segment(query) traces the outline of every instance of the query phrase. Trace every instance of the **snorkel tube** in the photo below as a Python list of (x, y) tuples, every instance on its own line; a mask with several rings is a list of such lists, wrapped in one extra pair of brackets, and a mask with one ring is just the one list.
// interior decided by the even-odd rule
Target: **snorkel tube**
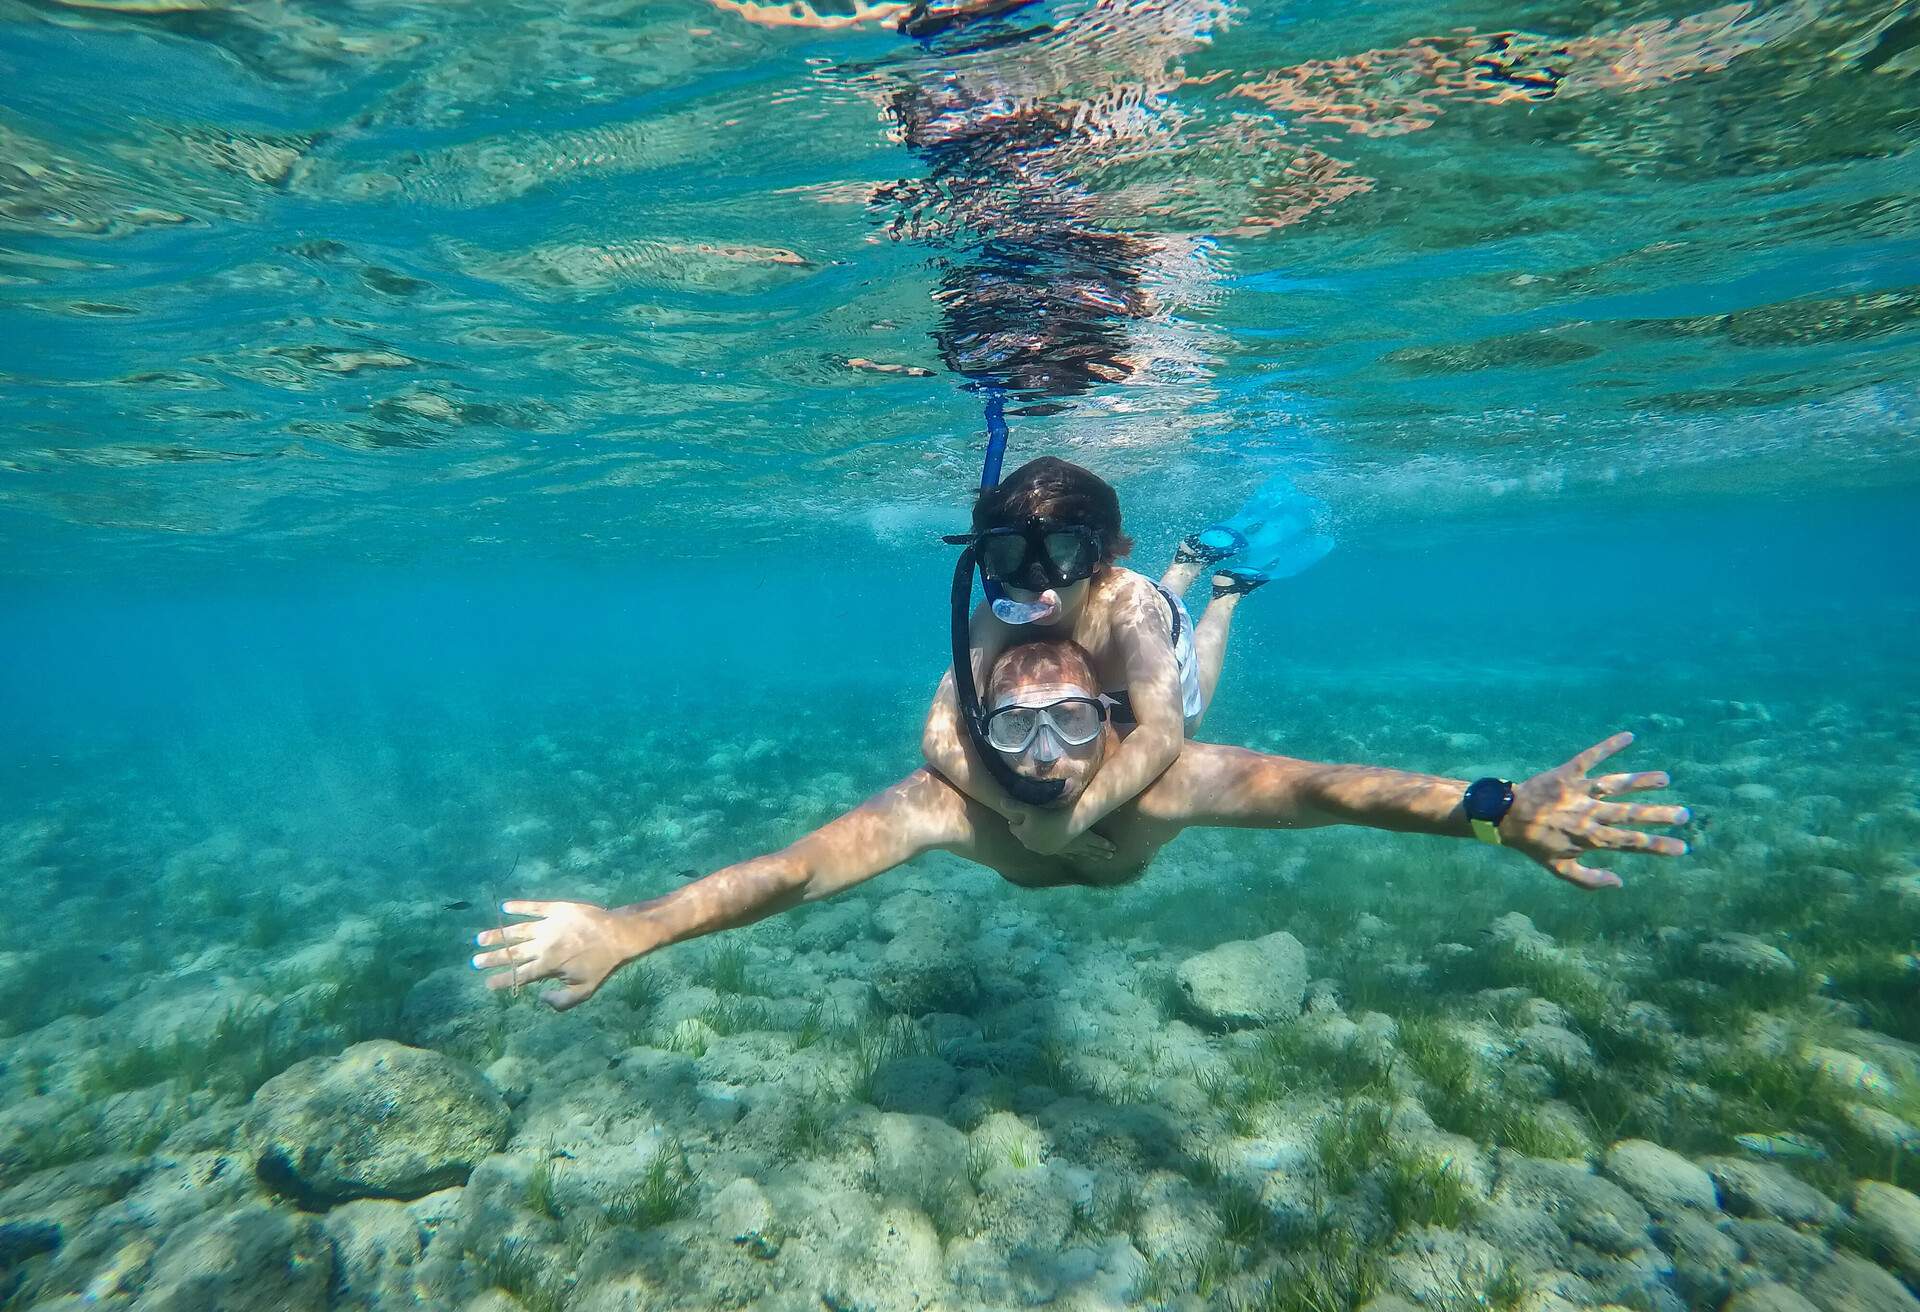
[[(1065, 788), (1064, 780), (1034, 780), (1015, 772), (986, 739), (986, 715), (975, 680), (970, 639), (970, 618), (977, 549), (967, 545), (956, 564), (951, 593), (950, 629), (954, 685), (962, 721), (979, 758), (997, 783), (1015, 800), (1029, 805), (1046, 805), (1058, 800)], [(988, 390), (985, 408), (989, 441), (980, 486), (983, 491), (998, 485), (1007, 439), (1003, 399), (998, 389)], [(997, 616), (1007, 623), (1025, 623), (1038, 616), (1015, 617), (1033, 610), (1045, 615), (1048, 609), (1006, 599), (995, 582), (983, 576), (983, 586)]]
[[(988, 443), (980, 487), (983, 492), (998, 485), (1008, 436), (1004, 413), (1004, 399), (998, 388), (987, 391), (985, 414), (988, 435)], [(982, 572), (983, 588), (997, 618), (1010, 625), (1023, 625), (1050, 620), (1058, 613), (1058, 605), (1020, 602), (1005, 596), (999, 584)]]

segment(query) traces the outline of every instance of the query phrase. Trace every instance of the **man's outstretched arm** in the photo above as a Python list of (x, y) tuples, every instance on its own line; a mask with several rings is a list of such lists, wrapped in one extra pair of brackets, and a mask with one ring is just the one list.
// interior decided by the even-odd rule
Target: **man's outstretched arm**
[(948, 784), (922, 769), (781, 851), (732, 865), (660, 897), (614, 909), (570, 901), (507, 901), (501, 911), (534, 919), (481, 932), (478, 946), (494, 949), (474, 956), (475, 968), (510, 967), (489, 977), (489, 988), (504, 989), (551, 977), (560, 983), (542, 993), (543, 1000), (561, 1010), (590, 997), (620, 965), (665, 946), (753, 922), (801, 904), (826, 898), (882, 873), (955, 838), (965, 819), (965, 803)]
[[(1141, 799), (1141, 817), (1160, 824), (1290, 828), (1351, 824), (1394, 831), (1472, 837), (1461, 804), (1467, 781), (1371, 766), (1325, 765), (1227, 747), (1190, 743), (1182, 757)], [(1617, 875), (1580, 864), (1583, 856), (1597, 850), (1632, 851), (1677, 857), (1688, 850), (1680, 839), (1643, 833), (1627, 826), (1686, 824), (1691, 815), (1684, 807), (1611, 801), (1612, 796), (1669, 786), (1669, 776), (1660, 770), (1589, 776), (1589, 770), (1634, 741), (1624, 732), (1591, 747), (1562, 764), (1515, 785), (1515, 804), (1499, 828), (1503, 842), (1567, 881), (1586, 888), (1619, 886)]]

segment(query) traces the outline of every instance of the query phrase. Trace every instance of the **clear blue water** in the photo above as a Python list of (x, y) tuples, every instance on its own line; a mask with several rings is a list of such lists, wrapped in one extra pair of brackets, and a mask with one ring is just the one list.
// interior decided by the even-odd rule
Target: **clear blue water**
[[(880, 22), (823, 30), (702, 4), (0, 4), (0, 886), (15, 921), (0, 963), (0, 1306), (255, 1306), (183, 1275), (220, 1225), (264, 1226), (258, 1306), (464, 1306), (490, 1288), (599, 1309), (640, 1288), (667, 1306), (1352, 1306), (1387, 1288), (1436, 1309), (1557, 1286), (1571, 1303), (1700, 1308), (1777, 1279), (1822, 1309), (1909, 1306), (1920, 1277), (1860, 1182), (1912, 1188), (1920, 1155), (1863, 1131), (1856, 1111), (1920, 1117), (1920, 761), (1915, 424), (1920, 411), (1920, 49), (1909, 10), (1864, 3), (1227, 7), (1187, 0), (1029, 4), (915, 40)], [(1358, 833), (1189, 835), (1126, 891), (1018, 894), (951, 860), (925, 860), (848, 897), (850, 932), (817, 907), (742, 932), (758, 1024), (712, 1013), (710, 944), (659, 955), (660, 999), (497, 1009), (459, 968), (501, 896), (631, 902), (789, 841), (915, 767), (921, 714), (945, 661), (948, 549), (979, 467), (981, 384), (1012, 389), (1013, 460), (1055, 452), (1113, 480), (1144, 572), (1274, 471), (1329, 503), (1338, 549), (1242, 605), (1208, 738), (1306, 757), (1520, 778), (1621, 727), (1699, 815), (1683, 862), (1622, 859), (1623, 891), (1585, 898), (1510, 855)], [(159, 1209), (171, 1170), (253, 1172), (255, 1088), (287, 1067), (388, 1038), (469, 1061), (514, 1098), (507, 1136), (465, 1185), (409, 1207), (408, 1276), (354, 1267), (356, 1215), (206, 1182)], [(1602, 1259), (1570, 1231), (1526, 1245), (1530, 1160), (1569, 1160), (1616, 1180), (1607, 1145), (1627, 1137), (1791, 1173), (1844, 1211), (1787, 1220), (1820, 1252), (1788, 1271), (1755, 1227), (1779, 1215), (1716, 1175), (1728, 1269), (1708, 1280), (1665, 1218)], [(1164, 980), (1196, 950), (1288, 930), (1348, 1017), (1393, 1016), (1384, 1082), (1357, 1082), (1297, 1027), (1216, 1035), (1161, 1007)], [(1393, 1210), (1388, 1160), (1340, 1182), (1327, 1127), (1400, 1098), (1473, 1157), (1467, 1215)], [(958, 1022), (851, 1005), (917, 901), (930, 896), (982, 987)], [(957, 1088), (907, 1149), (860, 1026), (951, 1067)], [(695, 1180), (679, 1215), (616, 1223), (617, 1158), (670, 1141)], [(938, 1198), (901, 1182), (1012, 1136), (1032, 1135), (1038, 1175), (962, 1171)], [(1700, 943), (1748, 933), (1794, 960), (1785, 983), (1731, 976)], [(748, 1256), (725, 1234), (746, 1179), (785, 1221), (778, 1254)], [(1554, 969), (1516, 963), (1488, 926), (1516, 908), (1557, 941)], [(1532, 1130), (1447, 1092), (1437, 1032)], [(1543, 1022), (1592, 1045), (1590, 1069), (1538, 1057)], [(1636, 1047), (1607, 1018), (1643, 1003), (1672, 1025)], [(1818, 1050), (1872, 1061), (1884, 1088), (1822, 1075)], [(797, 1036), (820, 998), (837, 1017), (815, 1063)], [(1255, 1053), (1286, 1051), (1284, 1092), (1257, 1083)], [(523, 1182), (544, 1157), (560, 1188), (550, 1209)], [(825, 1109), (817, 1142), (787, 1127), (793, 1105)], [(1797, 1136), (1815, 1151), (1742, 1147), (1739, 1135)], [(60, 1226), (57, 1248), (8, 1246), (36, 1224)], [(538, 1253), (548, 1285), (497, 1259)], [(1335, 1301), (1284, 1303), (1321, 1275)]]

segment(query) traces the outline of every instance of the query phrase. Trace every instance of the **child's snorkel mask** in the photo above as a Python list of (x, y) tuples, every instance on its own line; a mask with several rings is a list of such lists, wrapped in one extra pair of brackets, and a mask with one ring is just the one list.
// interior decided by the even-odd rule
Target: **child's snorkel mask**
[[(977, 561), (985, 590), (996, 616), (1008, 624), (1025, 624), (1054, 617), (1058, 606), (1021, 602), (1005, 596), (1000, 587), (1001, 565), (1008, 566), (1008, 581), (1020, 587), (1026, 579), (1043, 578), (1056, 589), (1068, 582), (1047, 540), (1055, 536), (1071, 567), (1084, 547), (1090, 549), (1092, 564), (1080, 578), (1090, 575), (1101, 554), (1097, 533), (1084, 545), (1077, 535), (1091, 531), (1032, 523), (1020, 528), (950, 536), (942, 540), (965, 547), (957, 563), (952, 585), (950, 626), (953, 678), (962, 719), (976, 751), (990, 773), (1012, 799), (1030, 805), (1045, 805), (1058, 800), (1065, 788), (1064, 780), (1034, 780), (1016, 772), (988, 742), (986, 717), (974, 676), (970, 638), (973, 578)], [(980, 486), (983, 491), (998, 485), (1007, 437), (1003, 398), (997, 389), (989, 389), (985, 404), (988, 444)], [(1070, 534), (1077, 538), (1071, 545), (1064, 539)]]

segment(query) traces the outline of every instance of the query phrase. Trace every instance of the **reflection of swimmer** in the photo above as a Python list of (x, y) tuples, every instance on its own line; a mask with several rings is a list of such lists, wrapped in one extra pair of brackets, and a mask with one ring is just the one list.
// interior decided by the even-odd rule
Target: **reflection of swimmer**
[[(1685, 808), (1612, 801), (1619, 795), (1668, 785), (1660, 771), (1589, 776), (1589, 771), (1632, 741), (1622, 733), (1520, 783), (1452, 779), (1370, 766), (1327, 765), (1195, 742), (1141, 796), (1115, 812), (1099, 831), (1104, 855), (1041, 857), (1016, 842), (1003, 819), (967, 798), (937, 774), (925, 768), (777, 853), (742, 862), (653, 900), (615, 909), (564, 901), (509, 901), (502, 911), (536, 918), (481, 933), (476, 968), (505, 967), (488, 981), (496, 990), (552, 979), (542, 999), (561, 1009), (589, 998), (619, 966), (659, 949), (828, 897), (934, 850), (976, 861), (1020, 886), (1114, 885), (1136, 878), (1166, 844), (1190, 826), (1297, 829), (1344, 823), (1400, 832), (1469, 837), (1478, 812), (1505, 807), (1494, 826), (1498, 841), (1580, 888), (1617, 887), (1617, 876), (1581, 864), (1593, 852), (1634, 851), (1673, 856), (1686, 851), (1683, 842), (1625, 826), (1684, 824)], [(1096, 785), (1106, 760), (1123, 747), (1126, 734), (1103, 715), (1092, 660), (1077, 644), (1058, 640), (1030, 643), (1006, 651), (993, 668), (991, 740), (1009, 766), (1024, 775), (1064, 781), (1063, 806)]]
[(877, 4), (856, 0), (804, 0), (772, 5), (712, 0), (749, 22), (826, 28), (885, 27), (920, 39), (926, 50), (840, 74), (869, 89), (903, 143), (926, 161), (926, 175), (876, 187), (869, 200), (892, 236), (956, 248), (935, 295), (943, 310), (939, 341), (949, 369), (1033, 397), (1075, 396), (1100, 384), (1136, 379), (1160, 361), (1205, 359), (1207, 353), (1177, 339), (1199, 335), (1172, 317), (1217, 282), (1217, 257), (1205, 238), (1271, 233), (1373, 187), (1373, 181), (1303, 138), (1303, 127), (1378, 137), (1430, 127), (1448, 102), (1530, 105), (1607, 90), (1633, 90), (1716, 68), (1809, 20), (1814, 0), (1758, 15), (1742, 4), (1575, 38), (1519, 32), (1455, 33), (1244, 77), (1231, 91), (1278, 112), (1209, 119), (1175, 102), (1174, 93), (1194, 85), (1180, 63), (1229, 21), (1231, 8), (1214, 0), (1093, 0), (1077, 6), (994, 0)]
[(934, 297), (941, 307), (940, 351), (953, 372), (1032, 398), (1064, 397), (1137, 376), (1151, 360), (1184, 361), (1202, 353), (1141, 333), (1152, 322), (1162, 338), (1170, 297), (1210, 283), (1209, 252), (1186, 234), (1145, 233), (1110, 211), (1111, 197), (1085, 180), (1129, 153), (1165, 144), (1177, 135), (1180, 118), (1167, 96), (1185, 81), (1176, 60), (1202, 43), (1226, 11), (1216, 0), (1099, 0), (1061, 18), (1044, 5), (988, 0), (894, 6), (827, 3), (758, 6), (717, 0), (722, 8), (756, 22), (829, 28), (881, 24), (923, 41), (928, 50), (842, 73), (870, 93), (902, 142), (925, 162), (925, 175), (878, 187), (868, 199), (892, 235), (954, 248)]

